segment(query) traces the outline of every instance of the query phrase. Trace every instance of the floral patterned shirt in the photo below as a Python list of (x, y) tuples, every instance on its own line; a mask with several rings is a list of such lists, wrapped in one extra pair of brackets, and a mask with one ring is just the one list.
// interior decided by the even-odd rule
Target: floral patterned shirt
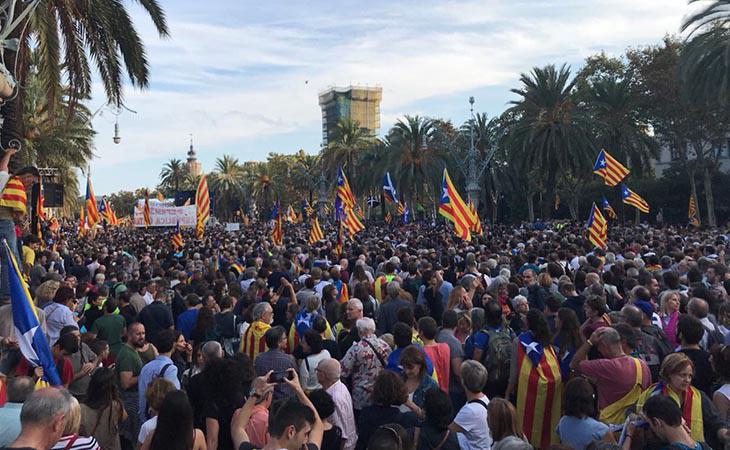
[[(360, 410), (372, 404), (371, 398), (374, 386), (375, 380), (378, 374), (384, 367), (380, 360), (386, 361), (391, 350), (387, 343), (373, 335), (362, 339), (358, 342), (354, 343), (347, 352), (341, 362), (342, 368), (342, 377), (345, 378), (351, 377), (351, 388), (353, 408), (356, 410)], [(373, 349), (378, 352), (379, 357), (374, 353)]]

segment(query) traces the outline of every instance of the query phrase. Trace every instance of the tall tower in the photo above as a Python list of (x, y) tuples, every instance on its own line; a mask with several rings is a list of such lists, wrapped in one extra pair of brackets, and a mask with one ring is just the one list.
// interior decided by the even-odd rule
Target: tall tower
[(201, 163), (197, 161), (197, 158), (193, 143), (192, 133), (190, 139), (190, 143), (189, 150), (187, 153), (187, 163), (188, 169), (190, 174), (197, 177), (197, 176), (201, 175), (202, 171), (202, 167)]
[(319, 102), (322, 112), (322, 145), (325, 146), (333, 139), (338, 123), (341, 119), (348, 118), (359, 123), (361, 128), (367, 130), (372, 137), (377, 137), (380, 127), (380, 103), (382, 99), (382, 87), (372, 87), (350, 86), (348, 87), (334, 87), (319, 93)]

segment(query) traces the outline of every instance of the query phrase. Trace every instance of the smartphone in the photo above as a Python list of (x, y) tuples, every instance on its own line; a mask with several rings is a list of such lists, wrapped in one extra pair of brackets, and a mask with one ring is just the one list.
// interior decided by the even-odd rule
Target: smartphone
[(293, 380), (293, 376), (288, 370), (286, 371), (275, 371), (269, 376), (268, 383), (283, 383), (285, 379)]

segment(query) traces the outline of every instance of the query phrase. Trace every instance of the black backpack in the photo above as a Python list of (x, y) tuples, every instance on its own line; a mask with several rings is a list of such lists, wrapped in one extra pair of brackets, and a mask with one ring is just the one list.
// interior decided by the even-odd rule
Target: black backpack
[(512, 343), (513, 339), (509, 329), (501, 328), (499, 330), (489, 329), (481, 330), (487, 334), (489, 339), (485, 350), (482, 356), (482, 363), (486, 368), (488, 372), (488, 383), (503, 382), (509, 379), (513, 345)]

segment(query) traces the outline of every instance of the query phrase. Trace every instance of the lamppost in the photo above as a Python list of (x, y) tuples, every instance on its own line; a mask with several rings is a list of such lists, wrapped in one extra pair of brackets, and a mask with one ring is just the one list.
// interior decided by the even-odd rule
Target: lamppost
[(101, 106), (89, 117), (88, 121), (91, 122), (98, 115), (102, 115), (104, 110), (110, 111), (115, 117), (114, 130), (114, 134), (112, 139), (115, 144), (120, 144), (122, 139), (119, 132), (120, 128), (118, 119), (120, 114), (125, 110), (134, 114), (137, 114), (137, 112), (123, 105), (119, 105), (113, 106), (107, 103)]
[[(481, 186), (480, 182), (486, 169), (489, 165), (493, 156), (497, 149), (496, 143), (492, 141), (487, 143), (487, 147), (482, 154), (477, 147), (477, 140), (484, 142), (489, 140), (487, 136), (478, 135), (475, 129), (476, 125), (476, 120), (473, 108), (475, 101), (474, 97), (470, 96), (468, 100), (470, 105), (470, 118), (467, 123), (469, 128), (469, 139), (468, 146), (463, 144), (464, 137), (462, 133), (452, 140), (441, 130), (437, 130), (438, 134), (442, 135), (443, 143), (455, 156), (457, 165), (466, 179), (466, 191), (474, 205), (476, 210), (479, 205), (479, 194), (481, 190)], [(457, 155), (464, 154), (463, 158)]]

